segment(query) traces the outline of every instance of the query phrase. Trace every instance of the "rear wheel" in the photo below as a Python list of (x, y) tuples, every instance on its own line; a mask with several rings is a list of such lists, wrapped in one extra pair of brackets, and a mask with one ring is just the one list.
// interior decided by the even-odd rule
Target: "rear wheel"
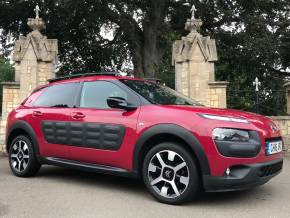
[(152, 195), (159, 201), (164, 203), (173, 204), (179, 204), (184, 203), (192, 199), (197, 193), (199, 189), (199, 181), (198, 172), (194, 161), (192, 156), (181, 145), (174, 143), (169, 142), (167, 143), (162, 143), (152, 148), (147, 154), (144, 160), (142, 173), (144, 182), (147, 188)]
[(12, 141), (11, 145), (9, 147), (9, 161), (10, 167), (14, 175), (18, 176), (19, 177), (27, 177), (35, 175), (39, 170), (41, 166), (38, 162), (35, 155), (32, 144), (31, 140), (26, 136), (25, 135), (21, 135), (16, 137)]

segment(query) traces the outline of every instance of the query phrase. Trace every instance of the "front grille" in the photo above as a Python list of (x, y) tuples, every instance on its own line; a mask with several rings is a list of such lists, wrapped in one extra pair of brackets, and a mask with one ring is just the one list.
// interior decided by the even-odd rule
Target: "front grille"
[(266, 138), (265, 141), (266, 143), (269, 142), (282, 141), (282, 137), (273, 137), (271, 138)]
[(272, 175), (278, 172), (282, 169), (283, 165), (283, 161), (280, 162), (266, 166), (261, 167), (259, 176), (262, 177), (264, 177)]

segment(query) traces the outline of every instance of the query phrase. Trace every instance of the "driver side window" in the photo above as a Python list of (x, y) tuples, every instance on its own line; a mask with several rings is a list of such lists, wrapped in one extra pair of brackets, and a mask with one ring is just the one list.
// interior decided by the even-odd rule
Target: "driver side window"
[(128, 98), (127, 93), (118, 86), (110, 82), (104, 81), (96, 81), (92, 82), (86, 82), (84, 83), (81, 95), (80, 106), (82, 108), (89, 108), (104, 109), (108, 109), (110, 108), (107, 103), (107, 98), (112, 97), (117, 97), (122, 98), (126, 100), (128, 100)]

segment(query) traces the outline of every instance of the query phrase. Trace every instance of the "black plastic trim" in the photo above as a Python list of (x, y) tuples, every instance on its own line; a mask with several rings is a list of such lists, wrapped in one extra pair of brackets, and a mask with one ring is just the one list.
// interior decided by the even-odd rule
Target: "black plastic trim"
[(118, 150), (122, 144), (126, 129), (124, 125), (106, 124), (100, 123), (78, 122), (70, 122), (48, 121), (42, 121), (42, 129), (45, 139), (48, 143), (55, 144), (60, 144), (64, 145), (90, 148), (108, 150)]
[(210, 174), (210, 170), (208, 160), (202, 146), (192, 133), (186, 129), (180, 126), (173, 124), (159, 124), (153, 126), (144, 132), (139, 139), (135, 145), (135, 147), (133, 159), (133, 170), (138, 173), (140, 161), (140, 153), (142, 149), (144, 145), (145, 147), (146, 141), (155, 136), (161, 134), (168, 134), (173, 135), (180, 138), (187, 143), (195, 155), (199, 164), (201, 168), (201, 174), (206, 175)]
[[(282, 170), (283, 163), (283, 159), (279, 159), (274, 161), (262, 163), (255, 164), (241, 165), (231, 167), (231, 172), (229, 176), (226, 175), (222, 176), (216, 176), (204, 175), (203, 180), (205, 191), (211, 192), (224, 191), (231, 191), (247, 189), (264, 184), (270, 180), (270, 179), (279, 174)], [(271, 173), (267, 174), (264, 173), (265, 169), (269, 169), (271, 168), (275, 169)], [(281, 168), (276, 168), (278, 164)]]
[(58, 158), (48, 157), (42, 158), (44, 157), (38, 157), (41, 159), (41, 163), (56, 166), (69, 168), (88, 172), (101, 173), (112, 175), (116, 175), (126, 177), (137, 178), (137, 175), (132, 172), (125, 169), (110, 166), (94, 164), (70, 160)]
[(11, 125), (7, 133), (6, 134), (5, 142), (6, 146), (6, 150), (8, 153), (8, 140), (13, 132), (18, 130), (22, 130), (26, 132), (30, 138), (31, 138), (33, 147), (36, 154), (37, 156), (39, 153), (39, 147), (36, 135), (32, 127), (26, 122), (22, 120), (18, 120), (20, 121), (17, 121)]
[(50, 79), (46, 80), (50, 83), (51, 83), (59, 81), (71, 79), (76, 78), (88, 77), (93, 76), (119, 76), (121, 75), (117, 72), (97, 72), (99, 73), (94, 73), (78, 74), (74, 74), (62, 77)]
[(266, 138), (265, 140), (266, 144), (268, 142), (283, 141), (283, 138), (281, 137), (273, 137), (271, 138)]
[(79, 82), (79, 85), (77, 90), (76, 93), (74, 101), (74, 108), (78, 108), (80, 107), (80, 103), (81, 97), (83, 86), (83, 82)]

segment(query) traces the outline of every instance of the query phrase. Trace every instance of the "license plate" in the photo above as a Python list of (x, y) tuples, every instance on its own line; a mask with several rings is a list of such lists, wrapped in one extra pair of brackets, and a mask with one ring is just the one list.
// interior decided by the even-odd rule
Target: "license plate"
[(273, 142), (267, 142), (266, 145), (266, 155), (270, 155), (275, 154), (281, 152), (282, 152), (283, 145), (282, 141), (277, 141)]

